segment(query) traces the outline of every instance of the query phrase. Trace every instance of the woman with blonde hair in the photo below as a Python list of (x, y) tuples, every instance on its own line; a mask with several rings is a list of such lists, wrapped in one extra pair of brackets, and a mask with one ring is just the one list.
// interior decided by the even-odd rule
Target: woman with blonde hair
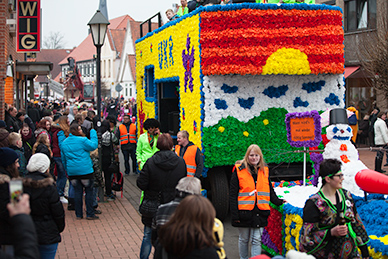
[(265, 163), (261, 149), (258, 145), (252, 144), (248, 148), (242, 161), (237, 161), (231, 177), (230, 188), (230, 206), (232, 221), (232, 226), (239, 228), (239, 254), (241, 259), (249, 259), (248, 251), (249, 243), (251, 239), (251, 257), (261, 254), (261, 238), (264, 228), (268, 223), (267, 219), (270, 214), (270, 201), (276, 205), (280, 205), (285, 201), (278, 198), (273, 189), (269, 176), (269, 170)]
[(38, 136), (38, 137), (35, 144), (34, 144), (32, 152), (33, 154), (37, 153), (41, 153), (45, 154), (51, 159), (53, 154), (51, 149), (50, 146), (50, 139), (48, 134), (44, 133), (43, 133)]
[(213, 237), (213, 230), (215, 215), (215, 209), (209, 200), (199, 195), (189, 195), (181, 201), (171, 219), (164, 225), (160, 229), (158, 234), (160, 242), (156, 249), (154, 259), (169, 258), (182, 258), (186, 259), (193, 258), (197, 258), (218, 259), (217, 249), (215, 241)]

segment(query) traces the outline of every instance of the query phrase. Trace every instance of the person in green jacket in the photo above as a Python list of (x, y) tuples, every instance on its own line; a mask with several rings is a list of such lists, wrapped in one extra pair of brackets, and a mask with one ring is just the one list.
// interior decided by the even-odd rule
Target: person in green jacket
[(176, 13), (177, 16), (181, 17), (189, 12), (187, 4), (188, 4), (187, 1), (188, 0), (183, 0), (179, 1), (181, 2), (181, 7), (180, 5)]
[(160, 125), (159, 121), (153, 118), (149, 118), (144, 122), (143, 126), (144, 128), (147, 132), (144, 133), (139, 136), (137, 144), (136, 153), (136, 157), (138, 164), (139, 171), (140, 169), (141, 171), (146, 161), (155, 153), (160, 150), (156, 147), (157, 142), (160, 132), (159, 127), (160, 129)]

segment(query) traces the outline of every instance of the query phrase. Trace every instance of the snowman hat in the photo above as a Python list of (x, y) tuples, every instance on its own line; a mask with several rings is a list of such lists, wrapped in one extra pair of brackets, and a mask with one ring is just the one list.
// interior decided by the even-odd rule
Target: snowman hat
[(330, 125), (337, 124), (349, 124), (348, 121), (347, 113), (346, 109), (340, 108), (336, 108), (331, 110), (330, 111)]

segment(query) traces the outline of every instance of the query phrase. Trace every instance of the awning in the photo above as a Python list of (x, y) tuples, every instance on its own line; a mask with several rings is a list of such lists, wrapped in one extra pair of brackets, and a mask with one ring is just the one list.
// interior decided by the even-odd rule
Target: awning
[(53, 68), (53, 63), (49, 62), (22, 62), (18, 61), (17, 63), (16, 61), (16, 72), (18, 72), (24, 75), (34, 75), (32, 76), (39, 75), (48, 75)]
[(344, 77), (346, 78), (350, 76), (352, 74), (361, 67), (357, 66), (353, 66), (355, 67), (345, 67), (345, 72)]

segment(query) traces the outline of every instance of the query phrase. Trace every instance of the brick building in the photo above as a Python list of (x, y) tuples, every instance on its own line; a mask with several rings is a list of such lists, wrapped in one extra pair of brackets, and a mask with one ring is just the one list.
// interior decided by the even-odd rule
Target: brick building
[(25, 61), (24, 53), (17, 53), (16, 50), (16, 5), (15, 7), (16, 0), (9, 0), (7, 1), (0, 1), (0, 119), (4, 121), (4, 111), (5, 103), (16, 106), (18, 108), (24, 108), (27, 97), (33, 98), (33, 90), (29, 91), (29, 85), (33, 86), (33, 78), (37, 75), (47, 75), (52, 69), (52, 62), (29, 62)]
[[(382, 110), (388, 109), (388, 104), (385, 95), (380, 93), (374, 89), (375, 82), (371, 76), (367, 74), (360, 62), (360, 46), (366, 42), (370, 38), (377, 34), (384, 33), (380, 23), (387, 20), (388, 12), (388, 0), (318, 0), (315, 2), (332, 5), (336, 5), (342, 8), (344, 15), (343, 21), (345, 33), (345, 68), (346, 106), (353, 105), (360, 111), (360, 120), (366, 114), (370, 113), (375, 101), (378, 107)], [(370, 47), (373, 48), (372, 44)]]

